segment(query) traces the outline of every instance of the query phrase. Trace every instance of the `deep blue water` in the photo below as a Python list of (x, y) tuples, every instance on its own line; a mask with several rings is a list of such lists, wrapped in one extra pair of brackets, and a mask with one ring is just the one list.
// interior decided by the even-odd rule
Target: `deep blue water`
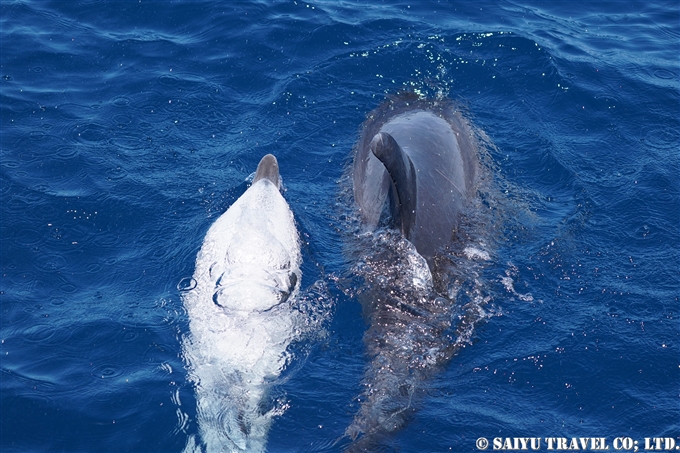
[(197, 430), (194, 394), (183, 364), (181, 342), (189, 327), (177, 283), (193, 273), (195, 257), (209, 226), (247, 187), (246, 179), (266, 152), (278, 157), (289, 203), (303, 238), (303, 289), (321, 281), (327, 289), (320, 298), (332, 308), (320, 334), (302, 343), (274, 391), (288, 406), (269, 431), (269, 452), (341, 451), (335, 441), (353, 420), (365, 365), (361, 307), (346, 284), (350, 265), (344, 254), (346, 215), (343, 174), (364, 117), (388, 94), (407, 87), (432, 96), (443, 94), (465, 105), (470, 119), (489, 139), (487, 166), (493, 176), (493, 243), (491, 258), (476, 275), (489, 317), (474, 330), (469, 344), (432, 378), (412, 420), (384, 444), (384, 452), (474, 452), (478, 437), (606, 437), (611, 449), (615, 437), (627, 436), (643, 444), (645, 437), (672, 437), (680, 444), (680, 46), (680, 4), (676, 1), (591, 2), (279, 1), (1, 1), (1, 43), (1, 178), (0, 451), (179, 452)]

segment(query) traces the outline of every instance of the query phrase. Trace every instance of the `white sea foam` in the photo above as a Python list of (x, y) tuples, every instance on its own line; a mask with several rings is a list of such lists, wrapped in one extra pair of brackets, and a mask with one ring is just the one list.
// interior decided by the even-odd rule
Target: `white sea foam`
[(491, 257), (489, 253), (476, 247), (472, 246), (466, 246), (463, 252), (468, 259), (482, 260), (486, 261), (490, 261)]
[(517, 275), (517, 269), (512, 264), (509, 269), (505, 271), (506, 276), (500, 278), (501, 282), (507, 291), (511, 293), (518, 298), (523, 301), (527, 302), (531, 302), (534, 300), (533, 296), (529, 293), (523, 294), (519, 293), (515, 290), (513, 277)]

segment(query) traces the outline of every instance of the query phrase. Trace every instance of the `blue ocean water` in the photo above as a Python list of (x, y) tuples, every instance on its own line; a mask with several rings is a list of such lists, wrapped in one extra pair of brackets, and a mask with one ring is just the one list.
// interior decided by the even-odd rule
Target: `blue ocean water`
[(680, 6), (677, 2), (355, 1), (3, 1), (0, 5), (0, 129), (0, 302), (0, 451), (179, 452), (197, 431), (193, 384), (188, 381), (180, 344), (189, 327), (178, 283), (192, 274), (197, 251), (210, 224), (243, 193), (260, 158), (268, 152), (278, 156), (288, 200), (303, 238), (303, 289), (321, 282), (327, 289), (322, 297), (332, 308), (321, 333), (302, 345), (274, 391), (288, 409), (275, 419), (269, 434), (268, 452), (340, 452), (344, 444), (336, 443), (356, 414), (365, 364), (361, 307), (346, 284), (350, 266), (344, 254), (347, 180), (343, 176), (365, 115), (391, 93), (404, 89), (457, 100), (488, 143), (487, 168), (492, 175), (492, 256), (475, 277), (487, 302), (488, 319), (476, 326), (468, 345), (428, 382), (411, 421), (384, 443), (384, 452), (474, 452), (479, 437), (605, 437), (611, 450), (617, 437), (630, 437), (643, 450), (645, 438), (671, 437), (680, 445), (680, 184)]

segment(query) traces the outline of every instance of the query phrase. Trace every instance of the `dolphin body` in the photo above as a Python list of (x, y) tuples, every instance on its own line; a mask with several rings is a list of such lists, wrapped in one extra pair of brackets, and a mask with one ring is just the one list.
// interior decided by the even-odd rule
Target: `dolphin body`
[(301, 257), (299, 239), (292, 212), (280, 192), (281, 184), (277, 159), (271, 155), (265, 155), (259, 164), (251, 186), (209, 229), (197, 257), (191, 288), (183, 294), (183, 301), (189, 317), (190, 334), (183, 340), (183, 354), (189, 370), (189, 379), (194, 382), (197, 407), (197, 420), (200, 437), (190, 436), (185, 451), (261, 452), (265, 450), (268, 431), (273, 417), (283, 411), (266, 396), (272, 382), (278, 377), (289, 360), (287, 348), (294, 339), (299, 314), (290, 306), (299, 289)]
[(348, 451), (377, 451), (392, 433), (403, 426), (415, 410), (415, 402), (426, 379), (448, 362), (463, 344), (465, 321), (454, 325), (457, 310), (453, 299), (434, 290), (446, 269), (439, 269), (437, 255), (451, 241), (466, 203), (476, 192), (478, 144), (470, 126), (450, 102), (423, 100), (411, 94), (402, 94), (389, 99), (368, 115), (356, 146), (352, 169), (353, 191), (363, 230), (371, 234), (361, 234), (355, 271), (366, 283), (359, 297), (369, 326), (363, 337), (369, 362), (363, 379), (364, 391), (360, 398), (359, 410), (344, 434), (352, 440)]
[(355, 200), (359, 207), (362, 220), (369, 230), (377, 228), (387, 206), (393, 225), (398, 226), (407, 240), (414, 244), (419, 254), (423, 256), (432, 268), (434, 254), (449, 242), (457, 225), (460, 212), (469, 196), (474, 192), (477, 163), (477, 147), (472, 130), (460, 113), (447, 102), (431, 102), (405, 94), (387, 101), (370, 114), (356, 147), (352, 175)]

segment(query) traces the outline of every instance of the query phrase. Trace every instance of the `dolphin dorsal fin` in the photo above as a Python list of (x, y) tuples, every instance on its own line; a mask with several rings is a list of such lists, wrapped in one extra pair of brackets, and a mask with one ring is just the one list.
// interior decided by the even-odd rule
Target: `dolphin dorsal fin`
[(370, 144), (370, 148), (373, 154), (382, 162), (390, 176), (395, 187), (399, 200), (399, 204), (401, 223), (401, 229), (406, 239), (411, 240), (415, 223), (417, 195), (416, 175), (414, 166), (410, 158), (401, 148), (394, 138), (389, 134), (385, 132), (380, 132), (375, 135)]
[(253, 180), (253, 184), (262, 179), (266, 179), (273, 183), (280, 190), (280, 182), (279, 169), (278, 162), (275, 156), (271, 154), (268, 154), (263, 157), (259, 163)]

